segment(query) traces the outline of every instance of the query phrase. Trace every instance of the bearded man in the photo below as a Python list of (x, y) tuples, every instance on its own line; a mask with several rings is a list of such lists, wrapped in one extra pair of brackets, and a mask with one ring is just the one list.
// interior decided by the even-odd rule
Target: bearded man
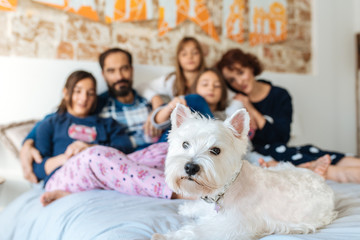
[[(105, 92), (98, 97), (97, 111), (101, 117), (107, 118), (111, 117), (125, 127), (131, 141), (133, 150), (139, 150), (157, 141), (155, 136), (160, 136), (161, 131), (152, 126), (149, 116), (152, 109), (151, 105), (146, 99), (139, 95), (133, 88), (133, 75), (132, 56), (128, 51), (118, 48), (111, 48), (102, 53), (99, 57), (99, 62), (104, 79), (108, 87), (108, 91)], [(20, 152), (20, 158), (24, 176), (28, 180), (34, 183), (38, 181), (33, 172), (32, 166), (33, 160), (40, 164), (43, 158), (34, 146), (36, 125), (26, 138)], [(75, 151), (69, 153), (69, 157), (81, 151), (81, 146), (73, 150)]]

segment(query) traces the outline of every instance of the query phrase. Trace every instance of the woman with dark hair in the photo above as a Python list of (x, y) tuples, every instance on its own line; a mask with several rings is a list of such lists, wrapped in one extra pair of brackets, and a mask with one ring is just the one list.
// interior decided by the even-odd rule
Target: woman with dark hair
[(226, 52), (216, 66), (223, 75), (230, 90), (234, 92), (235, 96), (234, 98), (241, 101), (251, 116), (251, 126), (256, 129), (254, 138), (252, 140), (254, 150), (263, 155), (270, 155), (277, 162), (261, 163), (266, 166), (276, 164), (279, 161), (287, 161), (292, 163), (297, 166), (309, 168), (329, 179), (341, 182), (355, 182), (360, 183), (360, 159), (353, 157), (346, 156), (341, 153), (325, 151), (311, 145), (292, 147), (287, 146), (290, 136), (290, 127), (292, 120), (292, 102), (291, 97), (285, 89), (271, 84), (271, 82), (262, 79), (256, 80), (255, 77), (261, 74), (263, 68), (260, 62), (256, 56), (249, 53), (245, 53), (239, 49), (231, 49)]

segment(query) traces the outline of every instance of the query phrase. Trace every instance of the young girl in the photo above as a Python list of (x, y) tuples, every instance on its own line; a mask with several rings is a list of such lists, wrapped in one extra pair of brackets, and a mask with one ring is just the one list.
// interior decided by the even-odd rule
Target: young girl
[[(205, 115), (219, 119), (224, 120), (238, 109), (243, 107), (242, 103), (237, 100), (233, 100), (228, 106), (227, 95), (227, 87), (220, 73), (214, 68), (209, 68), (202, 71), (194, 81), (189, 91), (195, 94), (188, 94), (190, 95), (176, 97), (167, 104), (155, 110), (152, 115), (153, 125), (158, 128), (165, 129), (170, 127), (170, 116), (172, 111), (178, 102), (184, 105), (188, 105), (192, 109), (196, 110), (194, 106), (203, 105), (203, 109), (209, 107), (209, 112), (205, 113)], [(203, 110), (200, 113), (204, 114)]]
[(126, 194), (150, 196), (169, 199), (178, 197), (165, 185), (163, 170), (164, 162), (168, 147), (167, 143), (159, 143), (134, 153), (126, 155), (130, 150), (131, 142), (123, 127), (111, 118), (107, 119), (100, 118), (96, 115), (91, 115), (96, 106), (96, 80), (89, 72), (77, 71), (70, 75), (66, 82), (63, 92), (64, 96), (56, 114), (44, 120), (37, 129), (35, 145), (43, 157), (42, 163), (33, 163), (34, 171), (39, 180), (44, 179), (45, 188), (47, 192), (41, 197), (41, 201), (45, 205), (58, 198), (73, 192), (89, 190), (98, 188), (103, 189), (112, 189)]
[(167, 75), (161, 77), (155, 80), (139, 89), (139, 92), (152, 103), (153, 109), (155, 109), (163, 104), (164, 102), (160, 96), (160, 95), (165, 96), (171, 99), (177, 96), (190, 94), (191, 92), (190, 88), (198, 75), (205, 67), (204, 55), (200, 44), (195, 38), (191, 37), (184, 37), (178, 44), (176, 52), (176, 62), (175, 71)]

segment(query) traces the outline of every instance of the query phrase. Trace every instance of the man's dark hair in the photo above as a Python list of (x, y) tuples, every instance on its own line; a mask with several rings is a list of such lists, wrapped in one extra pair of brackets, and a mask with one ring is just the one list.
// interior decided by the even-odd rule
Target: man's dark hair
[(116, 53), (120, 52), (125, 54), (128, 58), (130, 66), (132, 66), (132, 55), (127, 51), (123, 49), (117, 48), (112, 48), (107, 50), (101, 54), (100, 53), (99, 59), (99, 63), (102, 70), (103, 70), (104, 66), (104, 62), (108, 55), (113, 54), (111, 53)]

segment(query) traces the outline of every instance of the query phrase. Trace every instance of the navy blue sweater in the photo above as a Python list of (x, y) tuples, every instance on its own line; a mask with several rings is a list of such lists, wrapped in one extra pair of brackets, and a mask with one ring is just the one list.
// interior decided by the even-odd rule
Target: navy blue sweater
[(57, 169), (48, 175), (45, 172), (44, 166), (46, 161), (50, 158), (64, 153), (67, 147), (72, 143), (78, 140), (92, 144), (97, 144), (114, 147), (125, 153), (130, 153), (133, 149), (129, 136), (125, 132), (126, 128), (111, 118), (101, 118), (96, 115), (94, 115), (84, 118), (77, 118), (68, 113), (60, 114), (56, 113), (43, 120), (37, 128), (35, 146), (40, 152), (43, 157), (42, 163), (38, 164), (34, 162), (33, 165), (34, 172), (38, 179), (47, 181), (49, 178)]
[(286, 145), (290, 138), (290, 127), (292, 120), (292, 102), (291, 97), (288, 92), (284, 89), (280, 87), (274, 86), (269, 82), (264, 80), (258, 80), (266, 83), (271, 85), (271, 89), (268, 95), (262, 100), (258, 102), (252, 102), (253, 106), (261, 113), (263, 114), (266, 119), (265, 125), (262, 130), (257, 130), (253, 139), (252, 140), (253, 145), (254, 143), (255, 151), (258, 147), (262, 147), (267, 144), (279, 143), (283, 143)]

